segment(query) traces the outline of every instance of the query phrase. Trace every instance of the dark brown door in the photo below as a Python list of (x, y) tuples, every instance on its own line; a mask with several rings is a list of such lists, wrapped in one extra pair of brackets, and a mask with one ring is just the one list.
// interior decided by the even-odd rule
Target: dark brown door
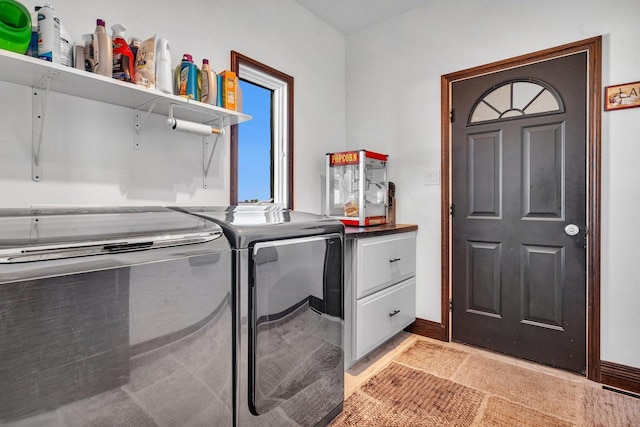
[(453, 204), (452, 339), (458, 341), (576, 372), (584, 372), (586, 365), (586, 259), (585, 252), (586, 202), (586, 53), (580, 53), (452, 83), (453, 122), (452, 127), (452, 200)]

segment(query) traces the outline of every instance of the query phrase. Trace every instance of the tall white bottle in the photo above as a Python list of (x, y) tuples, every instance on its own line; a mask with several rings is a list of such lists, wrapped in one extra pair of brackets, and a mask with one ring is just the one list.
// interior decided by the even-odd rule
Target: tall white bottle
[(113, 49), (111, 37), (107, 33), (105, 27), (105, 22), (101, 19), (97, 19), (96, 24), (96, 28), (93, 40), (94, 62), (95, 60), (94, 71), (96, 73), (105, 76), (112, 77), (113, 63)]
[(171, 64), (171, 59), (170, 48), (167, 39), (161, 38), (157, 40), (156, 53), (156, 89), (164, 93), (173, 94), (173, 70)]
[(51, 62), (60, 63), (60, 28), (59, 21), (54, 15), (54, 11), (52, 5), (49, 3), (45, 3), (38, 11), (38, 58)]

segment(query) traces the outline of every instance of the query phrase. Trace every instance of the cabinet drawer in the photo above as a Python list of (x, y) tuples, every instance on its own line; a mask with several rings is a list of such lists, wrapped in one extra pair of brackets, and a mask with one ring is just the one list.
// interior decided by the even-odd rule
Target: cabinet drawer
[(391, 285), (399, 282), (415, 275), (416, 261), (416, 232), (395, 234), (387, 236), (357, 239), (356, 280), (356, 298), (361, 298)]
[(410, 324), (415, 320), (416, 307), (415, 302), (415, 277), (373, 294), (356, 302), (355, 329), (355, 342), (353, 354), (355, 360), (359, 359)]

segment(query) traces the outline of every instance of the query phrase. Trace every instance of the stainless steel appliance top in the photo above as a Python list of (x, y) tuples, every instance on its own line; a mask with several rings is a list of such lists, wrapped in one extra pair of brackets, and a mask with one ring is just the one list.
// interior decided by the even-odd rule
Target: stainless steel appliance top
[(222, 236), (221, 227), (202, 218), (159, 207), (123, 207), (121, 208), (58, 208), (36, 209), (0, 209), (0, 263), (19, 263), (33, 261), (43, 261), (102, 254), (112, 254), (147, 249), (202, 243), (214, 240)]
[(208, 206), (177, 207), (173, 209), (196, 215), (201, 218), (213, 220), (221, 226), (232, 247), (239, 249), (248, 247), (252, 242), (261, 241), (267, 241), (332, 233), (344, 234), (344, 226), (339, 220), (325, 216), (287, 209), (275, 204), (265, 205)]

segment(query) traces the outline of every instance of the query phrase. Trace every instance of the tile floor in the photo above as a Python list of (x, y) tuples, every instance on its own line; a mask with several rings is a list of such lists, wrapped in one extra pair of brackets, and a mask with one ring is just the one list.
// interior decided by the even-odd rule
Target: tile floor
[(418, 340), (425, 340), (471, 353), (475, 353), (486, 357), (532, 370), (590, 386), (600, 388), (602, 385), (589, 380), (582, 376), (531, 362), (465, 345), (451, 342), (447, 343), (420, 336), (403, 331), (357, 363), (345, 372), (345, 399), (349, 397), (357, 388), (386, 366), (398, 355)]

